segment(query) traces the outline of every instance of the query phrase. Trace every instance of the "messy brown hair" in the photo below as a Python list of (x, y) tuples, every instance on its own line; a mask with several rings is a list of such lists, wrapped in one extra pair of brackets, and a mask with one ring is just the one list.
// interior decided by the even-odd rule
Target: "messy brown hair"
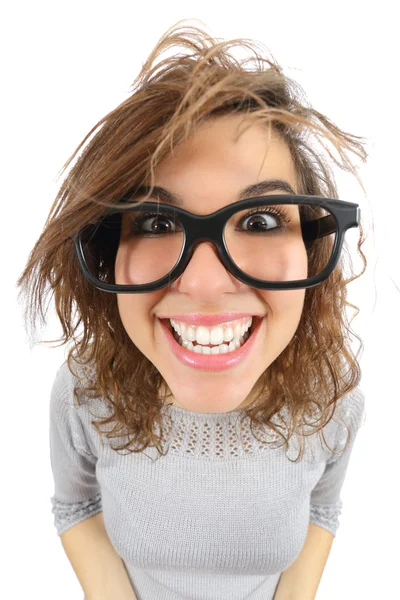
[[(35, 336), (37, 319), (45, 322), (44, 301), (50, 286), (63, 333), (57, 342), (74, 344), (68, 351), (68, 367), (73, 372), (73, 364), (90, 365), (96, 377), (84, 379), (79, 372), (74, 373), (81, 383), (73, 392), (80, 405), (80, 396), (103, 398), (112, 413), (108, 418), (92, 422), (101, 436), (99, 425), (113, 424), (113, 428), (105, 433), (109, 439), (124, 430), (129, 440), (114, 449), (140, 452), (154, 445), (162, 455), (163, 425), (161, 411), (168, 396), (158, 394), (165, 381), (157, 369), (129, 338), (120, 319), (116, 295), (95, 288), (83, 276), (74, 248), (73, 237), (86, 224), (96, 222), (104, 216), (106, 210), (133, 189), (148, 181), (154, 186), (154, 168), (171, 153), (176, 145), (187, 140), (201, 124), (222, 115), (242, 113), (246, 120), (264, 125), (288, 145), (296, 170), (299, 194), (338, 198), (334, 176), (326, 158), (312, 146), (309, 137), (312, 133), (339, 168), (352, 173), (365, 191), (356, 169), (346, 155), (349, 150), (365, 162), (367, 154), (359, 137), (342, 131), (325, 116), (310, 106), (300, 85), (285, 75), (280, 65), (254, 42), (246, 39), (218, 41), (196, 26), (180, 27), (181, 20), (162, 36), (135, 80), (129, 97), (99, 121), (89, 132), (63, 167), (61, 173), (71, 166), (52, 205), (43, 230), (18, 281), (26, 301), (25, 324), (31, 327)], [(326, 281), (306, 290), (302, 315), (295, 335), (285, 349), (264, 372), (253, 388), (254, 401), (242, 410), (243, 419), (249, 416), (251, 423), (269, 427), (287, 442), (294, 432), (305, 431), (304, 425), (310, 426), (310, 416), (315, 416), (314, 431), (320, 432), (334, 415), (339, 400), (357, 388), (362, 372), (350, 344), (350, 325), (347, 321), (346, 306), (358, 307), (348, 303), (346, 285), (364, 274), (367, 263), (361, 247), (365, 240), (361, 224), (358, 246), (364, 265), (362, 273), (345, 278), (344, 254), (348, 251), (345, 241), (339, 263)], [(228, 49), (236, 45), (253, 52), (256, 58), (237, 60)], [(156, 60), (167, 48), (180, 45), (192, 52), (172, 55), (156, 64)], [(287, 410), (286, 435), (273, 418), (284, 406)], [(341, 157), (339, 162), (323, 141), (332, 142)], [(312, 259), (317, 272), (317, 253)], [(245, 65), (254, 62), (252, 70)]]

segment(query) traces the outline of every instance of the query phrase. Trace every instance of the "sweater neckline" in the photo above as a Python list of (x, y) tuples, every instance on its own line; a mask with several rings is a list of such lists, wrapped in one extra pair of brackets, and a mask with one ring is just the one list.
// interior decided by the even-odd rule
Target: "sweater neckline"
[(179, 407), (174, 404), (166, 404), (163, 408), (164, 412), (169, 412), (173, 415), (186, 419), (196, 419), (196, 420), (204, 418), (210, 421), (228, 421), (232, 419), (236, 419), (244, 412), (241, 409), (234, 411), (215, 413), (205, 413), (193, 411)]

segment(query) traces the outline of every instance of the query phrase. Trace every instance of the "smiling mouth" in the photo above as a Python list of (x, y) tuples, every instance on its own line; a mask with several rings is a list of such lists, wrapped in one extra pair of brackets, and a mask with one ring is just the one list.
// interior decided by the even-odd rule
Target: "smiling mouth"
[[(252, 323), (250, 327), (244, 335), (244, 342), (240, 347), (244, 346), (255, 330), (264, 317), (260, 317), (252, 316)], [(180, 340), (182, 339), (180, 335), (176, 332), (171, 323), (169, 319), (164, 319), (167, 325), (167, 327), (173, 336), (176, 342), (182, 347)], [(217, 345), (210, 344), (204, 345), (205, 344), (200, 344), (196, 341), (192, 341), (193, 346), (195, 347), (199, 345), (205, 347), (214, 348), (222, 344), (215, 344)], [(221, 342), (227, 346), (231, 342)]]

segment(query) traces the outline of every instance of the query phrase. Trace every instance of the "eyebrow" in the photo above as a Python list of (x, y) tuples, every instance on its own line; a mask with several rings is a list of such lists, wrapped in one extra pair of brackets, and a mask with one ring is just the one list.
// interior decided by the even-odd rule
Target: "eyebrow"
[[(287, 181), (280, 179), (268, 179), (257, 183), (249, 185), (240, 191), (238, 195), (237, 201), (240, 201), (249, 198), (262, 195), (272, 191), (282, 191), (296, 196), (296, 192), (291, 185)], [(154, 186), (153, 191), (149, 196), (150, 198), (157, 199), (163, 203), (169, 204), (183, 208), (184, 206), (184, 201), (182, 197), (159, 186)], [(151, 186), (141, 186), (136, 189), (131, 199), (144, 195), (148, 195)]]

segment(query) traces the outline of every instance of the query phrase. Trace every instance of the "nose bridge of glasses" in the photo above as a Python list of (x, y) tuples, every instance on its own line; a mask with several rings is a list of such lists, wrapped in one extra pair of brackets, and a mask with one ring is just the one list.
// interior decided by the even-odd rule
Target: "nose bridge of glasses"
[(182, 256), (186, 269), (189, 264), (193, 262), (194, 255), (198, 256), (201, 248), (202, 250), (202, 257), (205, 251), (207, 256), (207, 250), (204, 249), (208, 247), (222, 265), (224, 269), (226, 269), (221, 252), (222, 247), (221, 242), (221, 234), (214, 230), (207, 234), (204, 230), (199, 233), (199, 227), (196, 226), (192, 231), (191, 235), (187, 235), (186, 239), (184, 256)]
[(200, 248), (208, 247), (221, 262), (221, 258), (219, 250), (219, 243), (213, 238), (205, 236), (201, 236), (201, 237), (194, 240), (186, 247), (186, 251), (190, 256), (190, 260), (192, 259), (194, 254), (198, 254)]
[(192, 256), (194, 252), (205, 245), (210, 247), (221, 262), (221, 251), (223, 244), (223, 232), (227, 217), (220, 214), (218, 216), (214, 213), (213, 215), (193, 216), (192, 214), (190, 219), (185, 221), (185, 240), (186, 252)]

